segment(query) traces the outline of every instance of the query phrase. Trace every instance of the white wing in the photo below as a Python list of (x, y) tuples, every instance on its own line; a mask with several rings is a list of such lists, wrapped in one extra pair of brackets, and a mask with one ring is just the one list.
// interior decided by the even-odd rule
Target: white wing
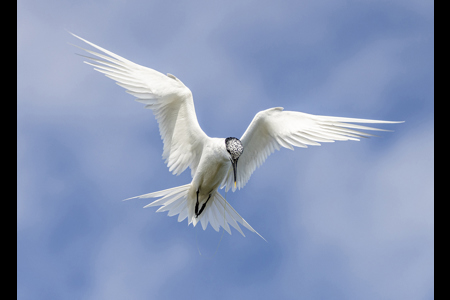
[(160, 133), (164, 143), (163, 158), (167, 164), (170, 171), (177, 175), (181, 173), (189, 166), (193, 175), (198, 165), (203, 148), (203, 144), (208, 137), (199, 126), (196, 115), (191, 91), (176, 77), (170, 74), (165, 75), (152, 69), (134, 63), (94, 44), (73, 34), (72, 35), (103, 52), (102, 54), (82, 48), (80, 48), (102, 59), (87, 57), (93, 62), (84, 62), (90, 65), (94, 66), (96, 70), (115, 80), (117, 84), (123, 87), (140, 102), (146, 104), (145, 108), (152, 110), (158, 122)]
[[(283, 107), (277, 107), (262, 111), (256, 114), (256, 115), (240, 140), (244, 147), (244, 151), (239, 159), (237, 167), (237, 188), (243, 188), (250, 178), (255, 169), (261, 165), (271, 153), (283, 147), (293, 150), (293, 146), (306, 148), (309, 145), (320, 145), (319, 142), (328, 142), (352, 140), (358, 141), (359, 138), (373, 136), (373, 135), (354, 129), (386, 131), (386, 130), (352, 124), (350, 123), (402, 123), (398, 122), (349, 118), (325, 116), (313, 115), (300, 112), (290, 111), (283, 111)], [(233, 173), (230, 166), (228, 174), (221, 187), (226, 186), (226, 192), (231, 188), (235, 191)]]

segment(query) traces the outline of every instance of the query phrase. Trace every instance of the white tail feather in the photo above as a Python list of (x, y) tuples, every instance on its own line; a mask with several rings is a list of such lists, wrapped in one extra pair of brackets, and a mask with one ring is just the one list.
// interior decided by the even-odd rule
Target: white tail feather
[(192, 212), (195, 205), (196, 199), (188, 199), (188, 193), (190, 188), (190, 184), (180, 186), (164, 190), (146, 194), (126, 199), (125, 200), (140, 198), (161, 198), (143, 207), (145, 208), (153, 206), (162, 206), (155, 212), (161, 212), (168, 211), (168, 216), (173, 216), (178, 215), (178, 222), (182, 221), (188, 217), (188, 225), (192, 223), (194, 227), (200, 221), (203, 229), (206, 230), (208, 223), (218, 232), (221, 226), (231, 235), (229, 224), (245, 236), (238, 224), (238, 222), (251, 231), (255, 233), (265, 240), (262, 236), (251, 227), (221, 195), (218, 191), (214, 191), (203, 212), (196, 218)]

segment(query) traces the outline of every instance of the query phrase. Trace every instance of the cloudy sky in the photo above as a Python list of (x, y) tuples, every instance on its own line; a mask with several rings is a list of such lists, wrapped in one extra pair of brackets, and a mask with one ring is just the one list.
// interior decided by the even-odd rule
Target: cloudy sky
[[(269, 1), (242, 0), (236, 1), (92, 1), (18, 0), (17, 35), (17, 271), (18, 299), (276, 299), (434, 299), (434, 124), (434, 26), (434, 6), (432, 0), (348, 1), (341, 0)], [(314, 114), (403, 121), (407, 122), (383, 127), (395, 131), (380, 133), (383, 137), (275, 152), (254, 174), (243, 190), (225, 195), (228, 201), (268, 242), (244, 228), (245, 238), (234, 229), (231, 234), (189, 226), (150, 208), (142, 209), (147, 200), (121, 201), (125, 198), (190, 183), (190, 171), (174, 177), (161, 160), (162, 144), (154, 116), (110, 80), (84, 63), (73, 44), (85, 46), (69, 34), (68, 30), (137, 63), (178, 76), (193, 92), (199, 124), (210, 137), (241, 136), (257, 111), (277, 106)]]

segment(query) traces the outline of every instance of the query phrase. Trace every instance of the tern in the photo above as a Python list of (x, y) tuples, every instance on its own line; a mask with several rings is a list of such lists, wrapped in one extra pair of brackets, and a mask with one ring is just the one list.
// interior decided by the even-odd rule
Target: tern
[(178, 215), (179, 223), (188, 217), (188, 225), (192, 223), (194, 227), (200, 222), (205, 231), (209, 222), (216, 231), (222, 228), (231, 234), (229, 224), (245, 236), (238, 223), (260, 236), (236, 211), (223, 197), (219, 192), (219, 188), (236, 190), (244, 187), (257, 167), (261, 166), (270, 154), (282, 147), (294, 150), (293, 146), (305, 148), (310, 145), (320, 145), (321, 142), (345, 141), (374, 136), (361, 130), (389, 131), (381, 129), (354, 124), (359, 123), (385, 124), (402, 122), (314, 115), (295, 111), (286, 111), (280, 106), (258, 112), (240, 139), (235, 137), (213, 138), (207, 136), (198, 123), (191, 91), (178, 78), (171, 74), (165, 75), (155, 70), (137, 64), (71, 33), (75, 37), (102, 52), (101, 53), (75, 46), (96, 57), (82, 56), (90, 60), (84, 62), (113, 80), (153, 112), (158, 123), (161, 137), (163, 141), (163, 158), (169, 169), (175, 175), (179, 175), (189, 167), (191, 171), (192, 181), (188, 184), (127, 199), (146, 198), (159, 198), (144, 207), (161, 206), (156, 212), (168, 211), (168, 216)]

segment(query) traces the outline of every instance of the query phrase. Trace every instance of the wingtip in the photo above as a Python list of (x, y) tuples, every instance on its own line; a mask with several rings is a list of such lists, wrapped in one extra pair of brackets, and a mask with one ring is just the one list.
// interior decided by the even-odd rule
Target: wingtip
[(74, 35), (73, 34), (73, 33), (66, 28), (63, 29), (70, 34)]
[(267, 243), (269, 242), (261, 235), (257, 232), (255, 231), (256, 234), (260, 237)]
[(75, 37), (79, 39), (84, 40), (84, 39), (75, 34), (70, 31), (66, 29), (65, 29), (68, 33)]
[(136, 199), (140, 197), (138, 196), (134, 196), (136, 197), (132, 197), (125, 199), (121, 200), (123, 201), (127, 201), (132, 199)]
[[(248, 226), (250, 226), (251, 230), (252, 228), (251, 232), (252, 231), (258, 235), (260, 237), (267, 243), (269, 242), (260, 234), (254, 229), (252, 227), (246, 222)], [(248, 227), (244, 225), (246, 227), (249, 229)]]

